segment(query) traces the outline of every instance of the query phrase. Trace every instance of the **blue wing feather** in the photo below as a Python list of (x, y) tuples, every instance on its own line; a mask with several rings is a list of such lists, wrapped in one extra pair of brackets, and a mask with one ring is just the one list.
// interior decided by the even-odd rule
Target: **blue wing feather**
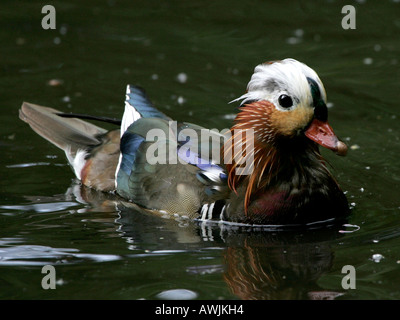
[(128, 85), (126, 95), (126, 102), (131, 106), (144, 118), (148, 118), (152, 117), (161, 118), (167, 120), (171, 120), (170, 118), (160, 111), (156, 109), (148, 98), (144, 90), (138, 86)]
[(136, 158), (136, 153), (138, 149), (141, 144), (145, 139), (141, 136), (137, 134), (126, 131), (122, 138), (121, 137), (120, 149), (123, 156), (122, 159), (120, 169), (124, 171), (126, 174), (130, 175)]
[(135, 166), (135, 161), (137, 154), (138, 149), (145, 139), (141, 136), (137, 134), (126, 131), (121, 139), (120, 145), (120, 149), (122, 157), (119, 170), (117, 174), (117, 189), (120, 194), (125, 196), (129, 195), (129, 186), (128, 184), (129, 178)]

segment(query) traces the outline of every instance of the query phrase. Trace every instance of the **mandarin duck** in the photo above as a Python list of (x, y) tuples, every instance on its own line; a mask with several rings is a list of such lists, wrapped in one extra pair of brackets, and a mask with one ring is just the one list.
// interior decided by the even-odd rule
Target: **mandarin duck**
[[(190, 219), (228, 221), (250, 224), (303, 224), (346, 217), (349, 211), (347, 199), (336, 181), (329, 171), (326, 163), (319, 151), (320, 145), (340, 155), (346, 155), (347, 146), (337, 138), (327, 120), (328, 114), (326, 93), (323, 84), (315, 71), (306, 65), (293, 59), (262, 63), (256, 67), (247, 87), (246, 93), (233, 101), (241, 101), (232, 127), (226, 131), (209, 130), (191, 123), (175, 121), (154, 107), (140, 87), (127, 85), (125, 108), (122, 120), (104, 118), (79, 114), (67, 114), (54, 109), (24, 102), (20, 110), (20, 118), (29, 124), (34, 131), (64, 151), (75, 174), (82, 184), (99, 191), (115, 193), (118, 197), (133, 203), (144, 210), (175, 216), (184, 216)], [(90, 119), (115, 123), (119, 129), (109, 131), (85, 120)]]

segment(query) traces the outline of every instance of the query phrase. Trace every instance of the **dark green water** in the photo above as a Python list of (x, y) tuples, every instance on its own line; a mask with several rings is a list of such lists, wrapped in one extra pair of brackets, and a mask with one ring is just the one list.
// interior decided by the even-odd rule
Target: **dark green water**
[[(400, 138), (399, 86), (400, 82), (400, 1), (231, 1), (54, 1), (50, 3), (56, 8), (56, 30), (44, 30), (41, 26), (43, 1), (1, 1), (0, 13), (0, 299), (156, 299), (180, 297), (190, 299), (303, 299), (320, 298), (355, 299), (400, 299)], [(306, 63), (317, 71), (327, 89), (331, 126), (350, 146), (349, 155), (342, 159), (323, 149), (353, 208), (349, 223), (355, 226), (341, 229), (354, 232), (342, 233), (333, 228), (302, 232), (240, 232), (219, 226), (206, 226), (145, 215), (105, 203), (102, 195), (81, 188), (74, 179), (63, 153), (32, 132), (28, 126), (18, 119), (18, 110), (23, 100), (68, 111), (118, 117), (122, 115), (126, 83), (138, 84), (145, 88), (156, 106), (173, 118), (219, 129), (229, 127), (234, 109), (228, 102), (242, 94), (255, 66), (260, 62), (291, 57)], [(55, 266), (57, 282), (56, 290), (42, 290), (42, 266), (48, 264)], [(341, 7), (352, 3), (356, 9), (356, 30), (343, 30)], [(342, 269), (344, 265), (353, 265), (356, 271), (356, 289), (342, 289)], [(50, 79), (61, 79), (61, 86), (49, 86)], [(188, 77), (183, 83), (176, 79), (181, 72)]]

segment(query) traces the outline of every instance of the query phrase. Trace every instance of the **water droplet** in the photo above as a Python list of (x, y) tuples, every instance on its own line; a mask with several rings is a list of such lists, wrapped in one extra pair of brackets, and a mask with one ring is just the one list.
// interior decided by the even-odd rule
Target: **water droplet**
[(287, 39), (287, 43), (293, 45), (297, 44), (301, 42), (301, 39), (296, 37), (290, 37)]
[(71, 101), (71, 98), (68, 96), (64, 96), (62, 99), (63, 102), (67, 103)]
[(178, 82), (182, 83), (186, 83), (188, 78), (187, 74), (182, 72), (183, 73), (179, 73), (176, 78)]
[(302, 37), (304, 34), (304, 30), (302, 29), (296, 29), (294, 32), (295, 36), (298, 37)]
[(186, 99), (181, 96), (180, 95), (177, 99), (178, 104), (182, 105), (182, 104), (186, 102)]
[(61, 86), (63, 84), (63, 80), (59, 79), (51, 79), (46, 83), (50, 86), (57, 87), (57, 86)]
[(68, 30), (67, 26), (66, 25), (62, 25), (59, 30), (60, 34), (62, 35), (66, 35)]
[(372, 260), (377, 263), (379, 263), (384, 257), (383, 255), (379, 254), (373, 254), (372, 256)]
[(57, 45), (61, 43), (61, 38), (60, 37), (56, 37), (53, 39), (53, 43)]
[(224, 115), (223, 116), (224, 119), (232, 120), (236, 118), (236, 114), (226, 114)]
[(160, 292), (156, 297), (159, 299), (168, 300), (191, 300), (196, 299), (198, 295), (196, 292), (186, 289), (171, 289), (173, 290), (168, 290)]
[(363, 59), (363, 63), (366, 65), (371, 65), (373, 63), (373, 59), (369, 57)]

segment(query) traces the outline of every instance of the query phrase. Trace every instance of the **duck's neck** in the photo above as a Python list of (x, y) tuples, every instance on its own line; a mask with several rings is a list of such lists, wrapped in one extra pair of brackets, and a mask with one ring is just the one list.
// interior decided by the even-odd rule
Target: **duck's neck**
[[(332, 179), (330, 174), (320, 153), (316, 144), (305, 137), (296, 137), (288, 139), (274, 137), (269, 143), (261, 140), (255, 131), (253, 145), (255, 147), (240, 154), (240, 157), (234, 158), (232, 163), (226, 165), (228, 173), (228, 183), (230, 188), (235, 192), (240, 187), (245, 186), (246, 189), (244, 199), (244, 210), (246, 214), (249, 205), (253, 195), (255, 195), (272, 190), (289, 194), (294, 190), (301, 190), (305, 188), (311, 190), (314, 186), (323, 184), (326, 179)], [(248, 163), (248, 159), (252, 159), (252, 169), (248, 175), (237, 174), (237, 168), (244, 163)], [(246, 129), (245, 125), (238, 123), (232, 127), (232, 138), (239, 129)], [(226, 142), (224, 148), (228, 150), (232, 151), (234, 142), (233, 139)], [(242, 135), (241, 145), (249, 145), (247, 140), (248, 135)]]

